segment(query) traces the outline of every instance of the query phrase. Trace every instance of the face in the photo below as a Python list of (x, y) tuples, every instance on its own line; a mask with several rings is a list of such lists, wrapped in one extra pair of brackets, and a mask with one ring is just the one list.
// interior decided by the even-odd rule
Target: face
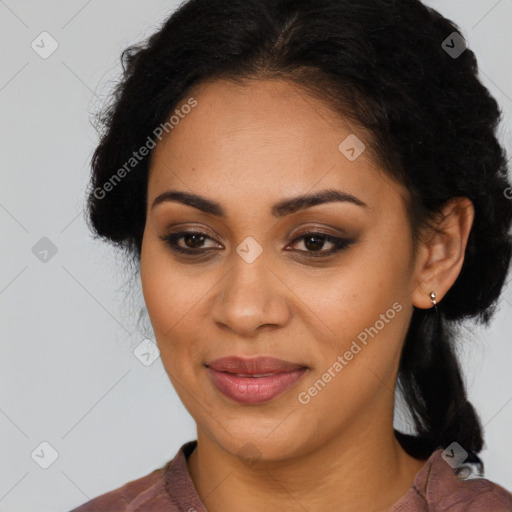
[[(302, 90), (282, 80), (258, 81), (242, 87), (223, 80), (200, 86), (193, 91), (194, 104), (153, 151), (148, 182), (147, 220), (142, 244), (141, 277), (144, 297), (165, 370), (188, 411), (208, 438), (234, 455), (251, 442), (266, 460), (280, 460), (304, 454), (329, 442), (366, 429), (369, 424), (392, 423), (393, 393), (400, 352), (412, 312), (411, 291), (415, 286), (411, 230), (405, 207), (406, 190), (392, 180), (369, 158), (369, 151), (350, 151), (355, 136), (364, 143), (365, 134)], [(255, 384), (258, 377), (238, 377), (208, 368), (210, 362), (230, 356), (244, 358), (271, 357), (297, 365)], [(326, 190), (338, 192), (327, 201), (289, 201), (299, 196), (316, 195)], [(187, 196), (161, 196), (169, 191), (203, 197), (203, 201), (179, 200)]]

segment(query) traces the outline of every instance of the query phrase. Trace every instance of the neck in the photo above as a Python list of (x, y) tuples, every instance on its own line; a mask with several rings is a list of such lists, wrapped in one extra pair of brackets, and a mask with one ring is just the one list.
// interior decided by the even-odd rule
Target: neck
[(259, 460), (254, 465), (246, 464), (233, 454), (229, 453), (212, 440), (199, 427), (197, 432), (198, 444), (188, 460), (189, 471), (199, 495), (210, 512), (229, 512), (243, 510), (272, 512), (293, 509), (317, 512), (328, 510), (336, 503), (336, 510), (344, 512), (385, 512), (407, 491), (424, 462), (410, 457), (401, 447), (394, 435), (392, 423), (388, 421), (389, 429), (366, 420), (364, 428), (348, 428), (313, 450), (285, 460)]

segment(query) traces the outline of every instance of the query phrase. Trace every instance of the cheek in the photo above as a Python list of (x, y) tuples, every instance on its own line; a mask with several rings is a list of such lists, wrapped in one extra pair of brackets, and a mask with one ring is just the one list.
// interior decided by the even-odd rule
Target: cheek
[(203, 360), (200, 351), (201, 338), (197, 334), (199, 322), (198, 316), (207, 315), (206, 304), (203, 299), (206, 295), (212, 284), (203, 279), (194, 279), (190, 271), (184, 266), (172, 261), (171, 255), (164, 249), (159, 247), (158, 241), (143, 243), (140, 266), (140, 273), (143, 295), (153, 329), (163, 365), (172, 380), (177, 379), (181, 381), (186, 373), (191, 379), (195, 370), (193, 367)]
[(336, 331), (348, 334), (347, 327), (352, 335), (358, 334), (353, 329), (363, 329), (371, 325), (397, 301), (404, 305), (407, 299), (410, 276), (410, 253), (404, 242), (397, 239), (385, 239), (380, 235), (371, 235), (366, 238), (337, 271), (323, 283), (324, 294), (315, 296), (312, 302), (316, 309), (330, 318)]
[(144, 299), (157, 341), (159, 346), (173, 339), (173, 332), (181, 319), (186, 315), (187, 306), (190, 301), (186, 297), (193, 295), (176, 266), (171, 264), (170, 256), (158, 246), (157, 242), (149, 241), (145, 237), (142, 247), (140, 266), (140, 276)]
[[(311, 297), (310, 304), (329, 329), (324, 343), (318, 345), (321, 355), (321, 362), (316, 369), (313, 381), (317, 380), (336, 363), (338, 356), (344, 358), (343, 367), (329, 385), (330, 389), (341, 389), (348, 393), (372, 393), (381, 381), (388, 381), (397, 364), (400, 351), (410, 317), (410, 300), (407, 286), (410, 278), (410, 254), (406, 242), (390, 237), (377, 236), (366, 240), (345, 266), (323, 283), (324, 295)], [(330, 399), (346, 402), (347, 396), (333, 395)]]

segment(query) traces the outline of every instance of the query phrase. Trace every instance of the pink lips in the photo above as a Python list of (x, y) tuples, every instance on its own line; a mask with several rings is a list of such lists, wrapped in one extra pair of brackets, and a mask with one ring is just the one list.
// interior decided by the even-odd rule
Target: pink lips
[(246, 359), (238, 357), (228, 357), (215, 360), (207, 364), (211, 378), (216, 387), (226, 396), (240, 403), (253, 404), (266, 402), (285, 392), (296, 384), (306, 371), (307, 367), (303, 365), (269, 357), (261, 357), (250, 359)]

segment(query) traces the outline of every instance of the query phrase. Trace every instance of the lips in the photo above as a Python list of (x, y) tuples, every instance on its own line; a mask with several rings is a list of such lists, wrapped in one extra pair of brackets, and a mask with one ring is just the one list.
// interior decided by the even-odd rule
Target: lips
[(216, 388), (225, 396), (241, 404), (259, 404), (270, 401), (289, 390), (296, 385), (307, 371), (307, 367), (303, 365), (269, 357), (262, 357), (251, 359), (245, 359), (237, 357), (228, 357), (212, 361), (206, 365), (212, 381)]
[(262, 357), (247, 359), (233, 356), (219, 359), (212, 361), (206, 365), (214, 370), (228, 373), (240, 376), (248, 376), (261, 377), (290, 372), (307, 367), (305, 365), (269, 357)]

